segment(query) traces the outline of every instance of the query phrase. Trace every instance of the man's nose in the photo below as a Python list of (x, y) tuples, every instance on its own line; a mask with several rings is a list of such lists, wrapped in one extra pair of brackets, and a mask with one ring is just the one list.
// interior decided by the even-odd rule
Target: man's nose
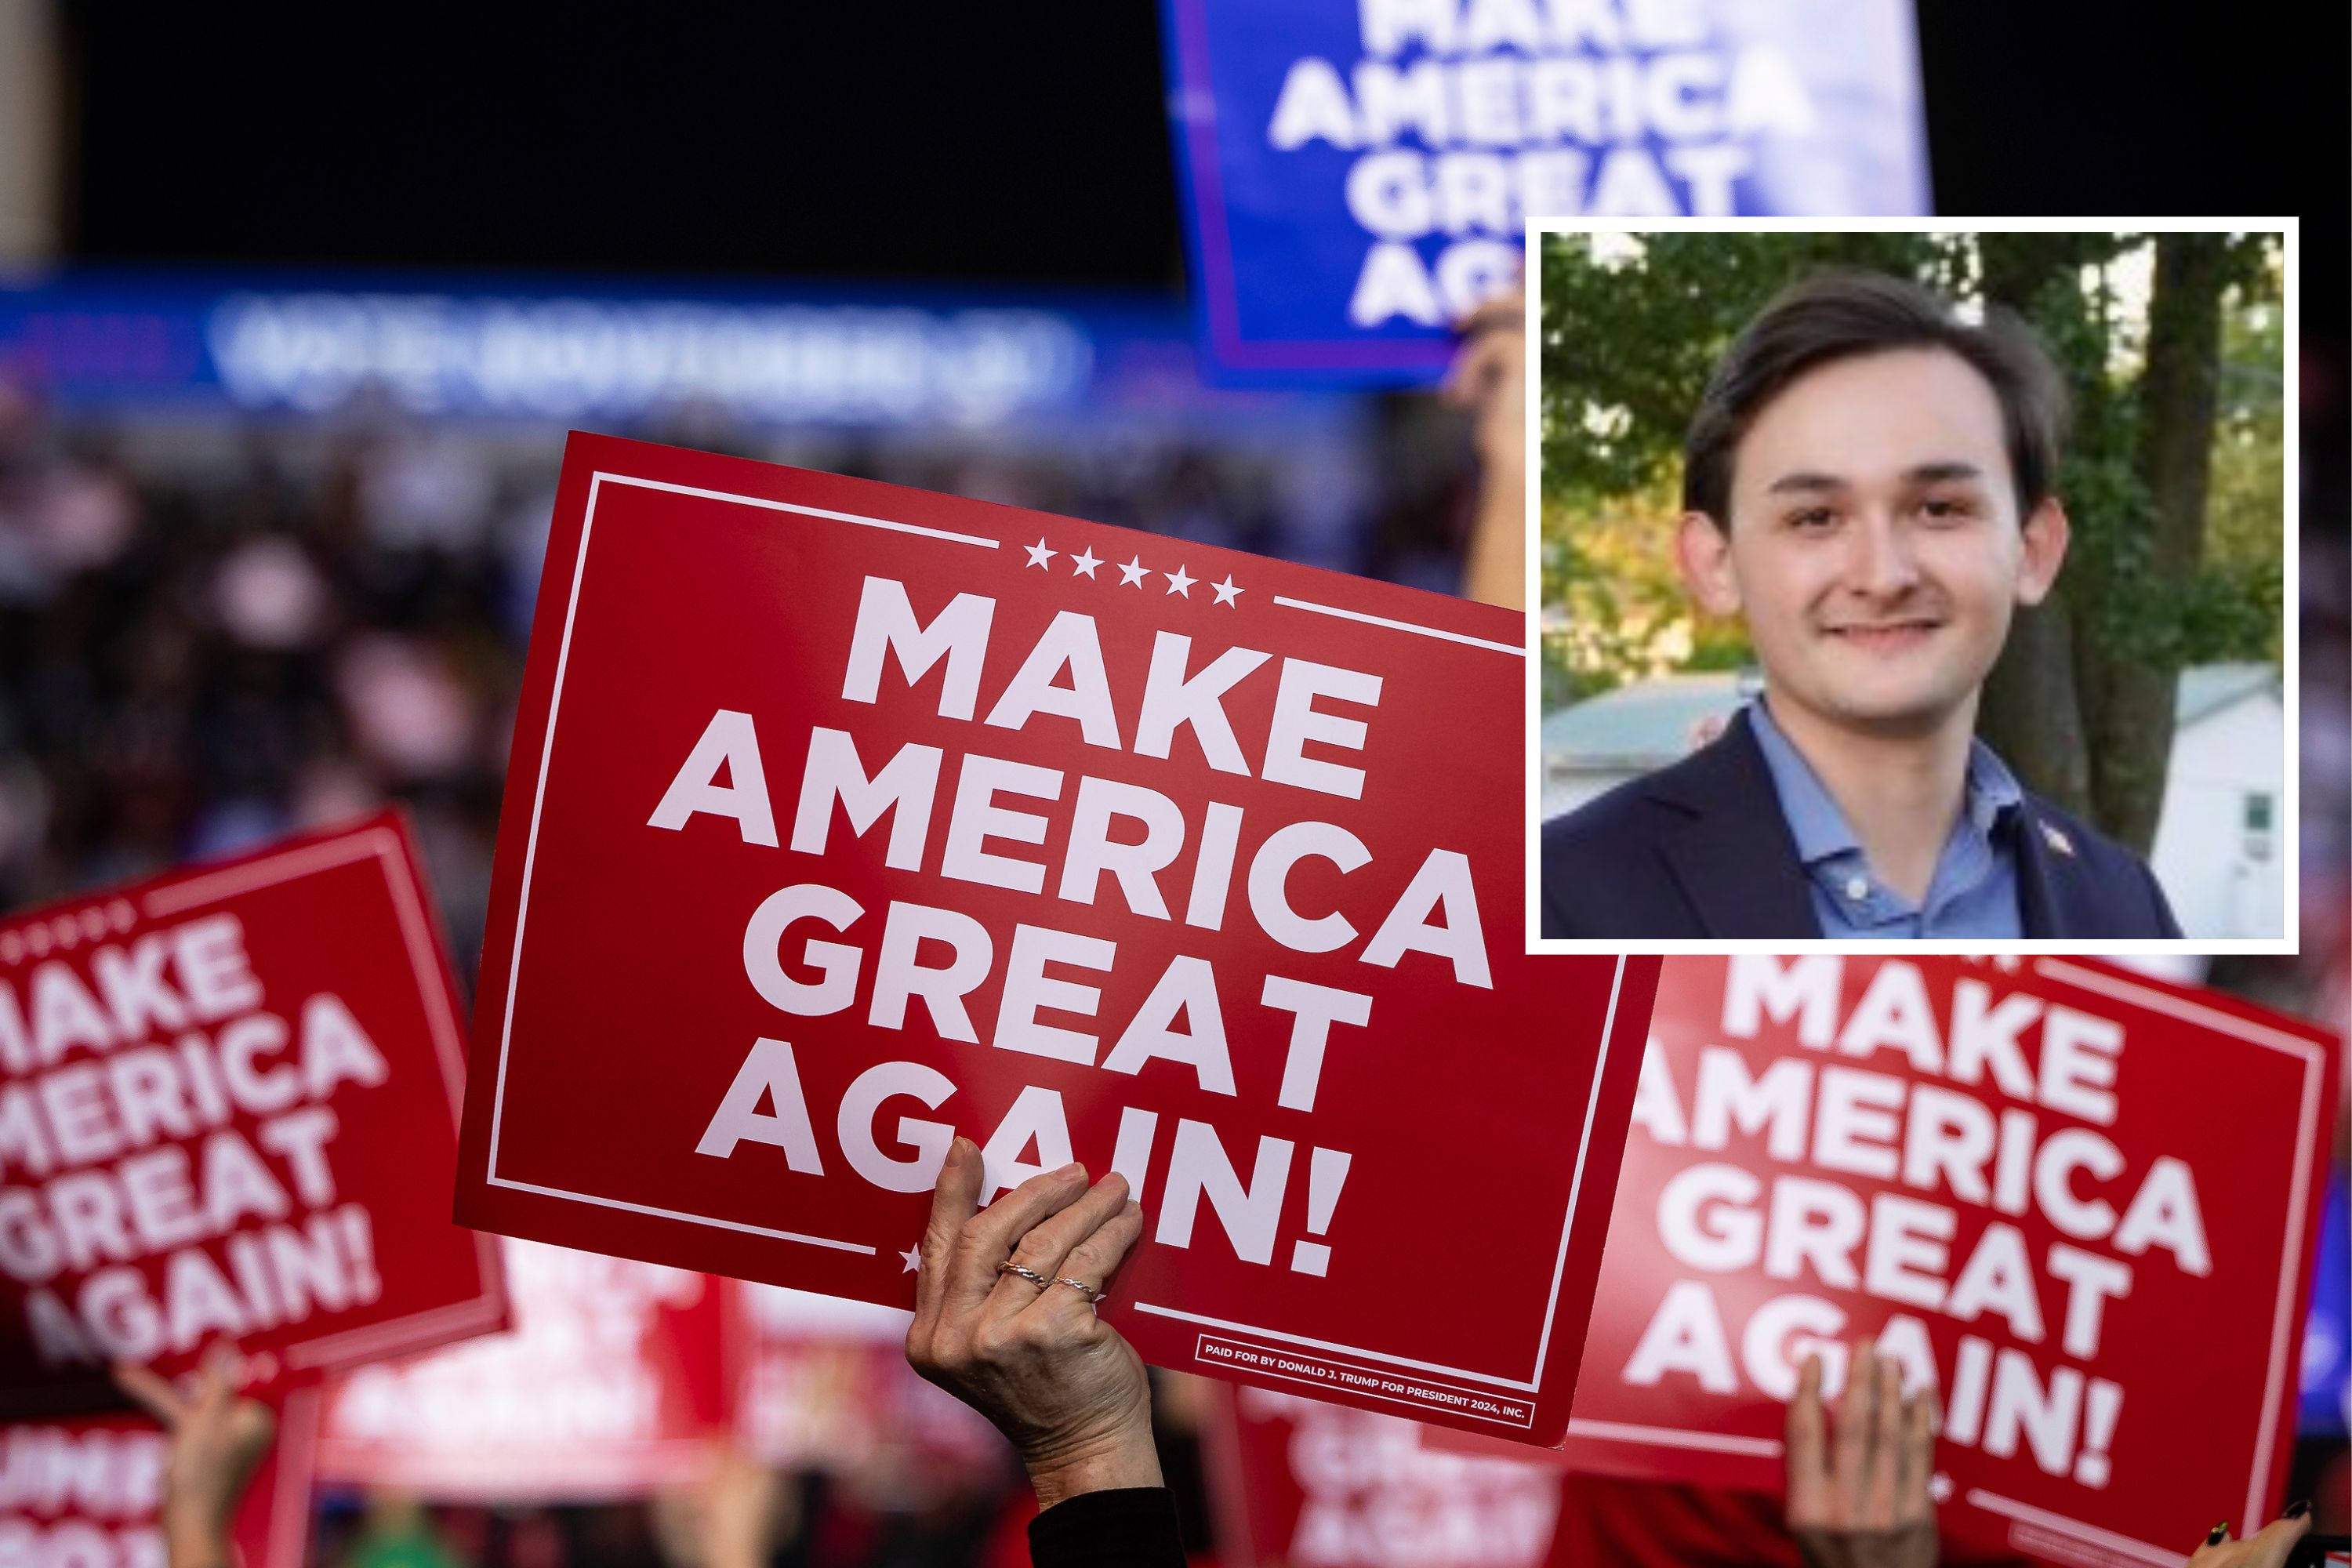
[(1918, 565), (1909, 531), (1897, 518), (1874, 508), (1860, 519), (1859, 525), (1849, 531), (1850, 550), (1846, 574), (1848, 585), (1855, 592), (1877, 598), (1895, 597), (1911, 589), (1919, 580)]

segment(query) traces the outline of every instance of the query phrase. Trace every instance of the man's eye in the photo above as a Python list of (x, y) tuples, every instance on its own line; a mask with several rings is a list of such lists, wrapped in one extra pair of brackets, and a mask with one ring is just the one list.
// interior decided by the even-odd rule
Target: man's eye
[(1788, 522), (1791, 527), (1803, 531), (1820, 531), (1827, 528), (1835, 521), (1834, 514), (1828, 508), (1809, 508), (1789, 514)]
[(1965, 499), (1954, 498), (1930, 498), (1922, 504), (1922, 512), (1929, 521), (1949, 522), (1965, 520), (1973, 513), (1973, 504)]

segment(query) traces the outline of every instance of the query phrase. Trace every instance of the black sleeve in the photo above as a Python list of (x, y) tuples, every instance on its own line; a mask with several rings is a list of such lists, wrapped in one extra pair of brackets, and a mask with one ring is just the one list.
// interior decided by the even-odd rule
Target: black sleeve
[(1042, 1511), (1027, 1527), (1034, 1568), (1185, 1568), (1186, 1560), (1180, 1537), (1172, 1495), (1165, 1487), (1103, 1489), (1075, 1496)]

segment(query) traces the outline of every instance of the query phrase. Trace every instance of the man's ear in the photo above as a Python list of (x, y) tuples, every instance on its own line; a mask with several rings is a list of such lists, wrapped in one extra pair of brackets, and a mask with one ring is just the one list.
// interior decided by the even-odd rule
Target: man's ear
[(2039, 605), (2049, 594), (2061, 568), (2070, 540), (2070, 526), (2062, 505), (2054, 496), (2042, 500), (2021, 522), (2022, 552), (2015, 592), (2016, 603), (2028, 606)]
[(1735, 616), (1741, 609), (1741, 597), (1731, 563), (1727, 531), (1705, 512), (1686, 511), (1680, 517), (1675, 545), (1676, 562), (1686, 589), (1699, 606), (1711, 616)]

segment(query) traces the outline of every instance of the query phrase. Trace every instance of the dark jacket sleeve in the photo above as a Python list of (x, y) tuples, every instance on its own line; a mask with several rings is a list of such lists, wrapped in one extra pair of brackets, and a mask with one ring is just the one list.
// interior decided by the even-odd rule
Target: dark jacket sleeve
[(1108, 1489), (1078, 1494), (1040, 1512), (1027, 1529), (1034, 1568), (1184, 1568), (1185, 1561), (1171, 1493), (1162, 1487)]
[(2142, 862), (2141, 870), (2153, 903), (2158, 937), (2168, 939), (2179, 939), (2184, 935), (2159, 882), (2149, 867)]

